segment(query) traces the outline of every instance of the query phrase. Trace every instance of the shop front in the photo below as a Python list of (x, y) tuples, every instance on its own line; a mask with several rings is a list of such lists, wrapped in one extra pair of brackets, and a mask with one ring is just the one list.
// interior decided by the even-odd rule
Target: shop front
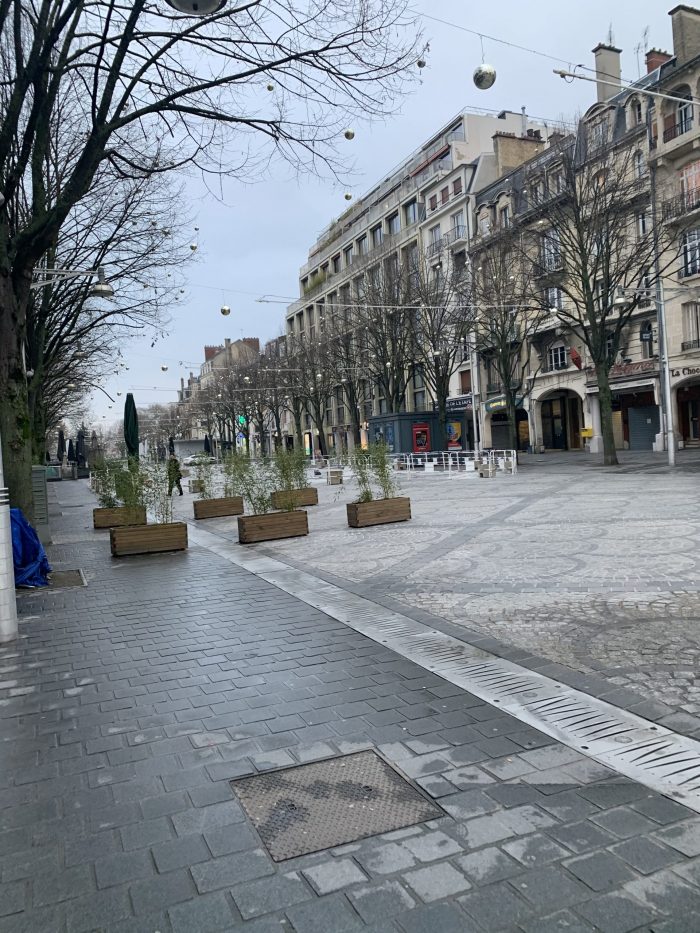
[[(612, 423), (616, 449), (643, 450), (650, 451), (656, 449), (661, 429), (659, 402), (658, 361), (653, 359), (613, 365), (610, 370), (609, 377), (612, 400)], [(587, 370), (587, 390), (598, 405), (597, 386), (594, 370)]]
[[(511, 445), (511, 440), (507, 407), (507, 401), (505, 395), (500, 395), (488, 399), (484, 404), (483, 408), (485, 415), (485, 436), (484, 441), (485, 445), (493, 449), (508, 449)], [(528, 416), (523, 404), (525, 400), (519, 396), (516, 400), (516, 435), (518, 450), (526, 451), (530, 443)]]
[(700, 446), (700, 365), (694, 365), (671, 369), (671, 377), (676, 399), (676, 432), (684, 447), (696, 448)]

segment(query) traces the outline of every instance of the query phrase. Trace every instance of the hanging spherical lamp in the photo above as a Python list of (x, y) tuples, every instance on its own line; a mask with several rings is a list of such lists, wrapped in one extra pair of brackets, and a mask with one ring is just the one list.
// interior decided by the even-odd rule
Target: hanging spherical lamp
[(346, 192), (344, 196), (345, 200), (348, 201), (352, 200), (352, 194), (348, 192)]
[(266, 86), (267, 91), (270, 92), (274, 91), (274, 86), (272, 83), (268, 83)]
[(344, 131), (344, 136), (346, 140), (350, 140), (354, 139), (355, 135), (354, 131), (350, 128), (349, 128)]
[(196, 251), (198, 247), (197, 244), (193, 244), (195, 243), (191, 244), (190, 245), (190, 249), (193, 253), (194, 252)]
[(476, 87), (481, 90), (486, 90), (492, 87), (496, 79), (496, 69), (491, 65), (482, 62), (475, 70), (473, 74), (473, 80)]
[(213, 14), (222, 9), (227, 0), (165, 0), (169, 5), (178, 12), (187, 15), (202, 17)]
[(165, 372), (168, 370), (168, 366), (164, 364), (162, 365), (161, 366), (161, 371)]
[(426, 60), (422, 58), (419, 58), (416, 63), (417, 67), (420, 69), (422, 69), (426, 67)]
[(226, 316), (230, 315), (231, 311), (231, 308), (227, 305), (223, 305), (220, 310), (220, 312), (222, 316)]

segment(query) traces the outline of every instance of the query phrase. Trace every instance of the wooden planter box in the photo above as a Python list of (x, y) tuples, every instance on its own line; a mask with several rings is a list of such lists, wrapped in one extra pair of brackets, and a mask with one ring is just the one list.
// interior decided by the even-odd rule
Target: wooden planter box
[(110, 543), (112, 556), (117, 557), (138, 554), (158, 553), (186, 549), (188, 544), (187, 525), (183, 521), (163, 524), (141, 525), (119, 527), (110, 529)]
[(243, 514), (244, 509), (242, 497), (238, 496), (224, 497), (211, 499), (197, 500), (193, 501), (194, 519), (204, 519), (216, 517), (234, 516)]
[(346, 507), (347, 512), (348, 526), (358, 528), (381, 524), (405, 521), (411, 519), (410, 497), (397, 497), (389, 499), (381, 499), (365, 502), (348, 503)]
[(93, 527), (96, 529), (110, 529), (108, 528), (130, 525), (145, 525), (147, 521), (146, 510), (144, 507), (118, 507), (114, 508), (99, 508), (93, 509)]
[(273, 508), (278, 509), (286, 509), (288, 503), (291, 497), (295, 509), (302, 507), (312, 506), (318, 504), (318, 490), (314, 487), (308, 487), (300, 489), (287, 491), (274, 491), (271, 496)]
[(308, 534), (308, 517), (306, 512), (302, 510), (296, 510), (238, 517), (239, 543), (246, 544), (306, 535)]

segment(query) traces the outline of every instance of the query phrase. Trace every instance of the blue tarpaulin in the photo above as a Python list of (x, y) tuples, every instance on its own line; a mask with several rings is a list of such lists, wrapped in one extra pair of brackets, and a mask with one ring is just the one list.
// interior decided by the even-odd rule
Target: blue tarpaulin
[(14, 568), (15, 586), (35, 587), (48, 585), (47, 575), (51, 570), (44, 548), (36, 532), (26, 519), (19, 508), (10, 508)]

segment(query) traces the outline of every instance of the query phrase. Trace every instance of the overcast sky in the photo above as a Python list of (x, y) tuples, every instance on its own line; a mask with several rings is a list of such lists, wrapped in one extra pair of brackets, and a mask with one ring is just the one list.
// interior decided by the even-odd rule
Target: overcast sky
[[(529, 115), (552, 122), (585, 110), (595, 99), (595, 85), (580, 80), (568, 83), (553, 74), (551, 69), (577, 63), (593, 66), (592, 47), (611, 36), (622, 52), (622, 79), (635, 80), (644, 69), (644, 53), (636, 51), (648, 26), (648, 46), (671, 50), (670, 2), (655, 0), (592, 0), (576, 4), (559, 0), (494, 0), (480, 5), (459, 0), (413, 0), (413, 9), (424, 16), (423, 31), (431, 46), (421, 83), (403, 103), (401, 111), (385, 123), (368, 127), (354, 123), (355, 139), (348, 144), (356, 161), (354, 179), (346, 186), (311, 178), (292, 178), (282, 169), (269, 180), (250, 185), (227, 180), (224, 187), (225, 204), (211, 197), (197, 180), (188, 183), (187, 196), (199, 227), (197, 261), (188, 267), (186, 292), (171, 310), (169, 336), (150, 349), (151, 337), (132, 342), (122, 351), (130, 371), (103, 385), (109, 393), (123, 392), (111, 411), (104, 395), (95, 392), (93, 423), (107, 424), (121, 415), (125, 392), (133, 391), (138, 406), (175, 400), (180, 377), (199, 368), (205, 344), (220, 344), (225, 337), (259, 336), (262, 342), (282, 332), (285, 307), (281, 304), (260, 304), (254, 299), (265, 294), (295, 297), (298, 293), (298, 272), (319, 232), (348, 206), (342, 196), (347, 189), (357, 198), (464, 107), (519, 111), (524, 104)], [(461, 26), (557, 57), (561, 63), (484, 39), (484, 58), (498, 70), (496, 84), (487, 92), (476, 90), (471, 77), (482, 56), (479, 38), (461, 30)], [(222, 303), (232, 307), (229, 317), (219, 315)]]

